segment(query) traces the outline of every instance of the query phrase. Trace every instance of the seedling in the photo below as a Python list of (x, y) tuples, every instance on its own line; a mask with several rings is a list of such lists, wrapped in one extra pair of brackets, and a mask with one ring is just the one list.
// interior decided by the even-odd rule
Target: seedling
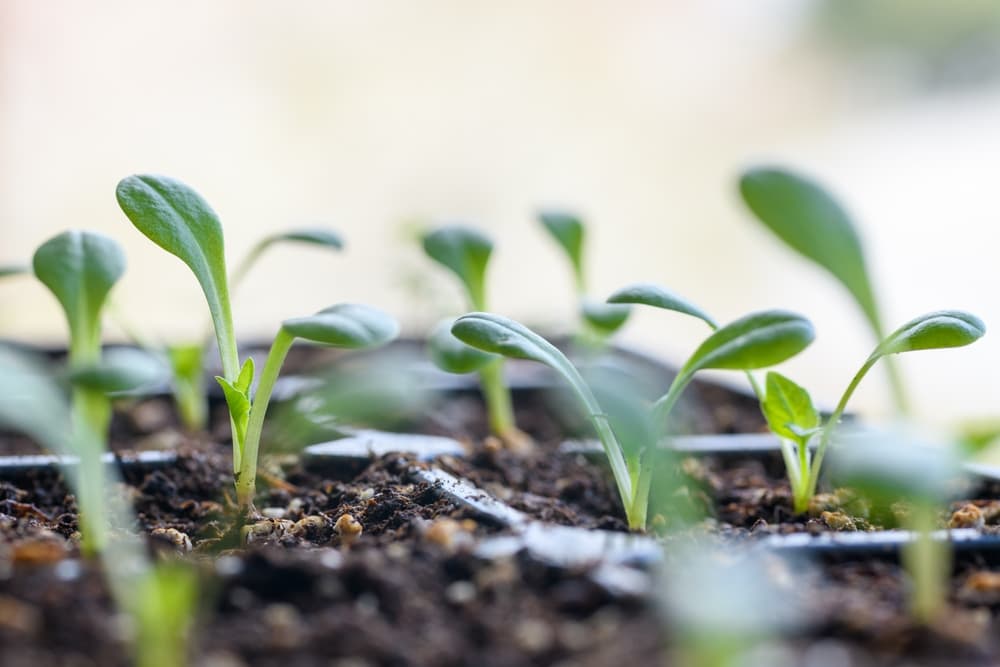
[(574, 282), (578, 300), (580, 316), (584, 326), (580, 337), (582, 341), (593, 346), (600, 346), (626, 322), (631, 312), (631, 307), (623, 303), (603, 303), (589, 298), (587, 294), (587, 278), (584, 259), (586, 236), (586, 228), (581, 219), (572, 213), (553, 211), (545, 211), (538, 214), (538, 220), (563, 250), (572, 267)]
[[(155, 344), (147, 339), (118, 312), (111, 309), (117, 323), (134, 342), (149, 350), (161, 350), (171, 369), (173, 394), (181, 422), (190, 431), (202, 430), (207, 427), (208, 409), (204, 363), (206, 348), (212, 337), (212, 327), (209, 323), (199, 341), (165, 345)], [(269, 235), (257, 242), (238, 264), (229, 277), (230, 284), (234, 293), (252, 268), (269, 249), (281, 243), (303, 244), (331, 250), (341, 250), (344, 244), (341, 236), (332, 230), (321, 228), (303, 228), (290, 230)]]
[[(739, 185), (743, 200), (760, 222), (791, 248), (827, 271), (847, 289), (862, 312), (877, 342), (886, 338), (874, 290), (868, 272), (861, 239), (849, 214), (829, 193), (818, 184), (790, 171), (778, 168), (761, 167), (748, 170), (742, 175)], [(894, 402), (899, 412), (906, 413), (908, 404), (904, 384), (894, 361), (888, 357), (885, 364)]]
[[(133, 654), (139, 667), (183, 667), (186, 663), (187, 632), (192, 624), (197, 592), (193, 571), (181, 565), (155, 565), (148, 560), (144, 540), (126, 529), (135, 523), (134, 516), (116, 488), (119, 481), (113, 468), (105, 472), (99, 458), (94, 468), (92, 460), (82, 454), (103, 449), (101, 440), (90, 430), (75, 427), (73, 414), (61, 386), (48, 367), (35, 358), (5, 346), (0, 346), (0, 423), (28, 435), (54, 453), (64, 456), (80, 455), (79, 465), (67, 467), (66, 476), (78, 499), (84, 524), (84, 538), (93, 544), (96, 528), (100, 527), (101, 562), (116, 604), (133, 619), (136, 634), (132, 643)], [(132, 373), (151, 357), (125, 350), (127, 358), (119, 363), (90, 368), (90, 373), (108, 377), (131, 367)], [(103, 521), (127, 528), (109, 533)]]
[[(639, 530), (645, 527), (654, 466), (652, 460), (655, 441), (624, 447), (616, 437), (607, 415), (578, 371), (560, 351), (542, 337), (516, 321), (492, 313), (470, 313), (457, 319), (451, 331), (462, 342), (489, 353), (539, 362), (555, 370), (569, 385), (582, 404), (595, 429), (609, 463), (631, 529)], [(706, 339), (682, 367), (666, 394), (654, 404), (652, 416), (657, 427), (665, 430), (671, 409), (696, 372), (707, 369), (727, 369), (748, 370), (774, 365), (798, 353), (813, 340), (813, 330), (808, 321), (797, 315), (781, 311), (766, 311), (749, 315), (719, 329)]]
[[(504, 381), (502, 356), (486, 354), (471, 349), (452, 336), (450, 321), (442, 321), (433, 331), (429, 339), (430, 356), (437, 365), (448, 372), (463, 373), (478, 371), (491, 431), (498, 436), (512, 449), (523, 450), (530, 448), (530, 439), (516, 427), (510, 392)], [(473, 228), (455, 225), (438, 228), (424, 235), (422, 242), (425, 254), (455, 274), (465, 290), (471, 310), (487, 311), (485, 274), (493, 248), (492, 240)]]
[(223, 231), (217, 215), (200, 195), (181, 182), (161, 176), (135, 175), (123, 179), (116, 188), (119, 205), (136, 228), (163, 249), (179, 258), (192, 270), (206, 297), (220, 354), (223, 376), (216, 378), (224, 392), (230, 414), (233, 438), (233, 464), (237, 502), (250, 515), (254, 515), (253, 500), (255, 494), (257, 462), (263, 423), (272, 391), (287, 353), (296, 338), (340, 348), (361, 349), (379, 347), (396, 337), (399, 327), (393, 318), (375, 308), (356, 304), (338, 304), (311, 316), (285, 320), (274, 339), (261, 374), (255, 396), (251, 399), (251, 386), (254, 379), (254, 364), (249, 357), (241, 364), (234, 331), (225, 261)]
[(73, 442), (81, 448), (76, 454), (80, 457), (78, 483), (83, 541), (81, 547), (85, 554), (92, 555), (101, 551), (106, 541), (106, 525), (100, 491), (104, 486), (104, 466), (100, 458), (106, 450), (111, 411), (109, 393), (132, 389), (155, 380), (160, 375), (159, 368), (148, 356), (132, 351), (119, 351), (102, 361), (101, 338), (101, 312), (110, 290), (124, 272), (125, 258), (118, 244), (110, 238), (90, 232), (70, 231), (58, 235), (41, 245), (34, 254), (33, 265), (34, 273), (59, 301), (68, 322), (70, 339), (68, 365), (72, 384)]
[(955, 447), (948, 444), (926, 442), (907, 429), (879, 431), (869, 429), (837, 433), (837, 451), (831, 457), (832, 471), (837, 480), (858, 490), (879, 507), (884, 509), (901, 500), (905, 505), (902, 523), (914, 536), (903, 547), (902, 562), (910, 578), (909, 609), (914, 619), (922, 623), (931, 623), (946, 605), (948, 576), (951, 570), (951, 555), (946, 542), (932, 535), (939, 526), (939, 517), (943, 505), (963, 476)]
[[(937, 311), (916, 318), (905, 324), (879, 343), (852, 379), (829, 418), (823, 424), (807, 390), (774, 371), (768, 374), (766, 395), (761, 404), (763, 413), (772, 432), (781, 439), (783, 455), (793, 496), (794, 512), (799, 513), (807, 512), (811, 498), (815, 493), (827, 448), (852, 395), (869, 370), (879, 361), (903, 352), (965, 346), (979, 339), (985, 332), (985, 326), (976, 316), (959, 311)], [(815, 438), (818, 443), (814, 456), (810, 455), (809, 445)]]

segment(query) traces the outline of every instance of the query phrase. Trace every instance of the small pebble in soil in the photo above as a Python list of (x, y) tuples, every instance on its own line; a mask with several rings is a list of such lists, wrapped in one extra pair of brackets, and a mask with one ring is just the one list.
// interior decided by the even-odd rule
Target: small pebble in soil
[(458, 605), (463, 605), (473, 601), (476, 597), (477, 593), (475, 585), (471, 582), (462, 580), (454, 582), (447, 587), (445, 591), (445, 597), (450, 603)]
[(453, 552), (464, 546), (469, 546), (473, 542), (472, 537), (466, 527), (454, 519), (444, 518), (433, 521), (424, 532), (424, 538), (429, 542), (437, 545), (449, 552)]
[(235, 556), (229, 555), (223, 555), (215, 560), (215, 569), (217, 574), (222, 577), (232, 577), (241, 573), (243, 569), (243, 564), (241, 559)]
[(542, 621), (528, 618), (520, 621), (514, 626), (513, 633), (514, 640), (518, 647), (530, 654), (537, 654), (547, 651), (552, 645), (554, 641), (553, 631), (549, 624)]
[(319, 515), (311, 515), (298, 520), (289, 531), (290, 534), (296, 537), (316, 542), (325, 542), (330, 536), (330, 528), (329, 523), (326, 517)]
[(293, 649), (301, 645), (303, 639), (302, 622), (301, 616), (296, 608), (290, 604), (280, 603), (267, 605), (264, 611), (263, 616), (264, 623), (270, 631), (269, 636), (273, 647), (284, 649)]
[(0, 626), (3, 630), (21, 634), (34, 635), (41, 628), (42, 622), (41, 614), (38, 608), (3, 594), (0, 598)]
[(266, 518), (271, 519), (281, 519), (285, 518), (287, 511), (285, 508), (277, 507), (267, 507), (261, 510), (261, 514)]
[(177, 550), (183, 552), (191, 552), (193, 547), (190, 537), (185, 533), (173, 528), (161, 528), (154, 528), (150, 534), (151, 538), (160, 542), (171, 546)]
[(985, 519), (982, 510), (974, 504), (966, 504), (954, 511), (948, 522), (948, 528), (968, 528), (981, 529), (985, 524)]
[(339, 517), (334, 526), (334, 530), (341, 538), (342, 544), (349, 545), (359, 538), (363, 531), (363, 527), (361, 523), (354, 518), (351, 514), (345, 513)]
[(958, 594), (959, 599), (975, 603), (986, 604), (1000, 602), (1000, 573), (983, 570), (971, 573), (962, 584)]
[(842, 512), (823, 511), (820, 516), (821, 520), (832, 530), (837, 531), (856, 531), (857, 527), (853, 519)]
[(272, 519), (263, 519), (251, 525), (242, 527), (242, 535), (244, 543), (249, 544), (264, 542), (270, 540), (277, 540), (287, 534), (294, 524), (292, 521), (281, 519), (276, 520)]
[(65, 539), (51, 531), (43, 530), (32, 537), (14, 544), (11, 556), (14, 563), (38, 565), (59, 562), (67, 555), (68, 547)]

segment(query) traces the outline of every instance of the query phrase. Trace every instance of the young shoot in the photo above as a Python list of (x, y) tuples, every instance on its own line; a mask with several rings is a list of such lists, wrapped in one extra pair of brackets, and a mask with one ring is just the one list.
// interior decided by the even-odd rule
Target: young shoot
[(904, 544), (901, 559), (910, 580), (908, 604), (912, 617), (920, 623), (931, 624), (946, 606), (949, 573), (951, 569), (951, 554), (946, 541), (934, 538), (933, 532), (940, 527), (940, 515), (948, 498), (962, 478), (962, 470), (956, 448), (949, 443), (927, 442), (907, 428), (896, 428), (891, 430), (856, 429), (836, 433), (837, 449), (831, 456), (831, 471), (837, 482), (857, 490), (882, 511), (888, 511), (893, 504), (902, 501), (906, 509), (902, 513), (902, 526), (912, 532), (912, 538)]
[(161, 368), (147, 355), (133, 351), (121, 350), (102, 358), (101, 339), (101, 314), (109, 292), (125, 270), (124, 255), (116, 242), (106, 236), (84, 231), (69, 231), (58, 235), (42, 244), (34, 253), (33, 268), (35, 275), (54, 295), (62, 307), (68, 324), (70, 341), (68, 358), (69, 376), (72, 386), (72, 417), (73, 442), (79, 449), (73, 453), (81, 458), (77, 473), (83, 539), (81, 548), (85, 555), (94, 555), (102, 550), (106, 541), (106, 523), (100, 491), (104, 488), (104, 465), (101, 458), (107, 447), (108, 430), (112, 411), (109, 393), (128, 390), (156, 381), (161, 375)]
[[(630, 530), (645, 529), (654, 466), (651, 455), (655, 442), (642, 447), (622, 447), (612, 428), (606, 413), (579, 372), (561, 352), (545, 339), (516, 321), (492, 313), (471, 313), (456, 319), (451, 331), (462, 342), (489, 353), (535, 361), (549, 366), (567, 382), (587, 413), (602, 445), (623, 504)], [(755, 369), (777, 364), (804, 349), (813, 340), (813, 330), (808, 321), (797, 315), (780, 311), (768, 311), (749, 315), (718, 330), (706, 339), (681, 369), (666, 395), (654, 404), (652, 417), (661, 429), (677, 399), (697, 371), (705, 369)]]
[(191, 269), (203, 290), (212, 320), (224, 375), (216, 378), (224, 392), (230, 414), (233, 438), (233, 466), (237, 499), (240, 507), (250, 515), (254, 515), (253, 499), (255, 494), (257, 462), (263, 423), (272, 391), (287, 353), (296, 338), (325, 345), (350, 349), (367, 349), (383, 345), (398, 336), (398, 326), (394, 319), (377, 309), (358, 304), (338, 304), (314, 315), (284, 321), (273, 342), (259, 380), (256, 395), (250, 398), (255, 371), (252, 359), (240, 360), (234, 331), (224, 251), (223, 229), (217, 216), (205, 200), (192, 189), (179, 181), (161, 176), (135, 175), (123, 179), (116, 188), (119, 205), (136, 228), (163, 249), (179, 258)]
[(602, 302), (591, 299), (587, 294), (587, 278), (584, 259), (586, 236), (586, 227), (580, 218), (575, 214), (559, 211), (543, 211), (538, 214), (539, 221), (564, 252), (572, 268), (574, 283), (579, 303), (579, 311), (583, 326), (580, 337), (583, 342), (593, 346), (603, 345), (607, 339), (625, 324), (631, 312), (631, 307), (625, 303)]
[[(773, 167), (758, 167), (747, 171), (740, 177), (739, 188), (742, 199), (758, 220), (788, 246), (827, 271), (847, 289), (862, 312), (877, 342), (885, 338), (883, 322), (869, 275), (861, 239), (849, 214), (832, 195), (818, 184), (792, 171)], [(906, 413), (908, 404), (904, 384), (894, 361), (890, 357), (885, 363), (894, 402), (899, 413)]]
[[(488, 415), (490, 428), (510, 449), (523, 451), (531, 448), (530, 438), (516, 427), (510, 392), (505, 383), (502, 357), (472, 350), (451, 334), (450, 321), (442, 321), (433, 330), (428, 342), (431, 359), (443, 370), (454, 373), (478, 372)], [(475, 311), (487, 311), (485, 280), (486, 271), (493, 248), (493, 242), (479, 231), (469, 227), (453, 225), (438, 228), (425, 234), (422, 239), (423, 249), (429, 257), (450, 271), (458, 278), (466, 293), (469, 306)]]
[[(965, 346), (979, 339), (985, 332), (985, 326), (976, 316), (959, 311), (937, 311), (916, 318), (905, 324), (879, 343), (851, 380), (829, 418), (823, 424), (808, 392), (790, 379), (774, 372), (769, 373), (766, 382), (766, 394), (761, 404), (762, 411), (772, 432), (781, 439), (783, 456), (793, 496), (793, 505), (795, 513), (805, 513), (808, 509), (810, 501), (815, 494), (824, 458), (834, 432), (850, 400), (861, 381), (876, 363), (893, 355), (909, 351), (937, 349)], [(810, 451), (809, 445), (814, 439), (818, 442), (814, 456)]]
[[(96, 460), (101, 476), (95, 479), (91, 460), (81, 455), (78, 466), (67, 466), (66, 477), (77, 496), (85, 543), (93, 540), (95, 526), (100, 528), (101, 564), (116, 604), (132, 618), (135, 633), (131, 642), (135, 664), (141, 667), (184, 667), (187, 663), (188, 632), (193, 624), (197, 590), (194, 572), (181, 564), (157, 565), (148, 560), (145, 541), (127, 529), (136, 524), (132, 511), (117, 489), (119, 480), (114, 469), (104, 470), (102, 461)], [(60, 384), (49, 368), (33, 357), (6, 346), (0, 346), (0, 424), (26, 434), (55, 454), (68, 457), (103, 449), (93, 432), (74, 427), (71, 410)], [(102, 374), (107, 381), (124, 372), (134, 373), (152, 358), (132, 350), (119, 350), (125, 357), (88, 370), (90, 383)], [(111, 532), (105, 526), (94, 522), (95, 510), (101, 518), (122, 529)]]

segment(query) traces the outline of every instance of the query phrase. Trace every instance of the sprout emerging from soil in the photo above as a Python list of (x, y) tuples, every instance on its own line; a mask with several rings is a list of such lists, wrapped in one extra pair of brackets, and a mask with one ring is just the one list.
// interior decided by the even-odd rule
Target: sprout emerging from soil
[[(486, 403), (490, 428), (512, 450), (528, 450), (531, 446), (531, 439), (516, 427), (510, 392), (505, 383), (502, 356), (472, 349), (451, 334), (452, 318), (438, 323), (429, 338), (429, 353), (434, 363), (447, 372), (458, 373), (478, 372), (482, 391)], [(424, 235), (422, 241), (424, 251), (432, 259), (452, 272), (460, 281), (466, 293), (469, 306), (472, 310), (487, 311), (485, 275), (493, 247), (492, 241), (478, 230), (460, 225), (439, 227)]]
[[(650, 491), (654, 469), (655, 441), (628, 447), (622, 446), (612, 427), (607, 414), (579, 372), (560, 351), (542, 337), (516, 321), (492, 313), (470, 313), (457, 319), (451, 331), (461, 341), (486, 352), (543, 363), (553, 369), (567, 382), (585, 409), (598, 435), (611, 469), (631, 530), (643, 530), (646, 524)], [(656, 402), (652, 408), (654, 423), (664, 430), (672, 408), (695, 374), (703, 369), (726, 369), (749, 370), (774, 365), (798, 353), (813, 340), (813, 330), (809, 322), (800, 316), (782, 311), (765, 311), (746, 316), (718, 330), (706, 339), (682, 367), (667, 393)]]
[(72, 441), (80, 461), (77, 477), (83, 539), (81, 549), (86, 555), (95, 555), (105, 547), (107, 527), (101, 491), (104, 487), (104, 465), (101, 458), (106, 449), (112, 407), (109, 394), (133, 389), (160, 380), (163, 368), (153, 358), (135, 350), (118, 350), (103, 356), (101, 346), (101, 316), (108, 294), (125, 269), (124, 255), (116, 242), (106, 236), (84, 231), (69, 231), (58, 235), (42, 244), (33, 255), (33, 269), (36, 276), (54, 295), (63, 309), (69, 328), (69, 378), (72, 384)]
[(369, 306), (354, 304), (338, 304), (310, 316), (285, 320), (273, 341), (253, 399), (250, 394), (255, 372), (252, 358), (240, 362), (233, 324), (224, 250), (223, 229), (216, 214), (202, 197), (184, 183), (163, 176), (135, 175), (123, 179), (117, 186), (118, 203), (135, 227), (160, 247), (179, 258), (192, 270), (206, 297), (220, 354), (223, 375), (216, 378), (224, 392), (230, 413), (233, 437), (233, 465), (237, 498), (240, 506), (252, 516), (258, 455), (263, 422), (274, 385), (285, 357), (295, 339), (299, 338), (320, 344), (349, 349), (375, 348), (389, 342), (398, 335), (398, 325), (390, 316)]
[[(742, 199), (757, 219), (788, 246), (828, 272), (847, 289), (862, 312), (876, 340), (881, 341), (886, 337), (882, 318), (869, 275), (861, 238), (848, 212), (835, 198), (820, 185), (789, 170), (773, 167), (757, 167), (747, 171), (740, 177), (739, 188)], [(888, 358), (885, 365), (897, 411), (905, 414), (908, 404), (904, 384), (893, 360)]]
[[(960, 347), (976, 342), (985, 332), (985, 326), (976, 316), (960, 311), (937, 311), (916, 318), (905, 324), (879, 343), (852, 379), (829, 418), (823, 424), (808, 392), (790, 379), (775, 372), (768, 373), (766, 384), (766, 395), (761, 404), (762, 411), (772, 432), (781, 439), (783, 456), (793, 496), (794, 511), (798, 513), (805, 513), (816, 490), (824, 458), (834, 432), (855, 390), (871, 368), (878, 362), (895, 354), (911, 351)], [(809, 445), (815, 439), (819, 439), (814, 456), (810, 454)]]
[(583, 328), (579, 337), (582, 342), (594, 347), (600, 347), (619, 329), (625, 324), (631, 312), (631, 307), (625, 303), (604, 303), (590, 299), (587, 293), (587, 276), (585, 268), (584, 255), (587, 231), (585, 225), (577, 215), (566, 212), (549, 210), (538, 214), (539, 221), (564, 252), (571, 265)]
[(902, 519), (903, 526), (913, 532), (912, 538), (903, 545), (902, 561), (910, 579), (909, 610), (914, 619), (922, 623), (932, 623), (946, 606), (948, 576), (951, 571), (951, 555), (946, 541), (932, 533), (939, 528), (940, 514), (945, 501), (961, 481), (963, 474), (955, 446), (920, 439), (909, 428), (895, 428), (890, 430), (856, 429), (837, 433), (837, 449), (831, 457), (832, 473), (838, 483), (847, 484), (863, 493), (874, 505), (884, 511), (895, 503), (902, 501), (906, 508)]
[[(137, 523), (131, 509), (119, 491), (120, 481), (114, 468), (106, 466), (100, 459), (90, 460), (89, 453), (102, 450), (102, 440), (90, 429), (76, 427), (77, 411), (67, 401), (61, 385), (48, 367), (39, 360), (5, 346), (0, 346), (0, 423), (30, 436), (51, 451), (63, 456), (80, 456), (79, 465), (66, 467), (66, 476), (78, 499), (84, 527), (82, 549), (99, 545), (102, 566), (116, 605), (131, 618), (135, 628), (132, 646), (135, 663), (141, 667), (184, 667), (187, 663), (188, 634), (193, 623), (197, 594), (196, 576), (192, 570), (180, 563), (154, 564), (148, 559), (145, 541), (129, 529)], [(108, 532), (106, 520), (119, 528)]]

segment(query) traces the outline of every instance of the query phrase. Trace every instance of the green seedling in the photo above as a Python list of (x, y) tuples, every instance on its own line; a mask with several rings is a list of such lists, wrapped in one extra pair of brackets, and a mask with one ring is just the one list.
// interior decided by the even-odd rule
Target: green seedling
[[(429, 352), (433, 361), (445, 371), (457, 373), (478, 372), (482, 391), (485, 399), (491, 431), (502, 439), (507, 446), (516, 450), (530, 449), (530, 439), (516, 427), (510, 392), (504, 381), (503, 360), (500, 356), (486, 354), (473, 350), (453, 337), (449, 321), (441, 321), (433, 331), (429, 339)], [(466, 291), (469, 305), (473, 311), (487, 311), (485, 280), (486, 271), (493, 248), (493, 242), (480, 232), (471, 228), (457, 225), (438, 228), (424, 235), (422, 241), (424, 251), (429, 257), (455, 274)]]
[(567, 212), (545, 211), (538, 214), (538, 220), (563, 250), (572, 267), (574, 283), (579, 303), (580, 316), (584, 326), (580, 336), (581, 340), (593, 346), (600, 346), (612, 335), (626, 323), (632, 308), (625, 303), (603, 303), (589, 298), (587, 294), (587, 277), (585, 269), (584, 256), (586, 237), (586, 227), (578, 216)]
[[(741, 177), (739, 187), (744, 201), (756, 218), (788, 246), (827, 271), (847, 289), (862, 312), (877, 342), (886, 338), (883, 322), (869, 275), (860, 236), (848, 212), (820, 185), (797, 174), (780, 168), (761, 167), (748, 170)], [(904, 385), (893, 359), (887, 359), (885, 364), (895, 405), (900, 413), (906, 413), (908, 403)]]
[(137, 229), (162, 248), (182, 260), (191, 270), (200, 284), (208, 304), (224, 373), (217, 379), (225, 394), (231, 420), (233, 439), (233, 464), (237, 502), (249, 514), (254, 516), (253, 499), (255, 494), (257, 462), (264, 419), (272, 391), (287, 353), (296, 338), (348, 350), (380, 347), (397, 336), (398, 326), (394, 319), (377, 309), (358, 304), (339, 304), (311, 316), (285, 320), (274, 339), (261, 374), (256, 393), (251, 400), (251, 388), (255, 373), (252, 359), (240, 360), (234, 330), (225, 260), (223, 230), (216, 214), (202, 197), (181, 182), (161, 176), (137, 175), (124, 178), (116, 187), (119, 205)]
[[(0, 424), (26, 434), (55, 454), (67, 457), (80, 455), (79, 465), (66, 467), (66, 476), (77, 497), (82, 519), (92, 517), (84, 526), (84, 539), (93, 541), (96, 516), (120, 528), (112, 532), (100, 523), (102, 566), (116, 604), (131, 617), (135, 631), (131, 644), (136, 664), (142, 667), (184, 667), (187, 663), (188, 632), (193, 624), (197, 591), (193, 572), (180, 564), (155, 565), (148, 560), (144, 541), (128, 529), (135, 524), (135, 518), (118, 490), (120, 483), (114, 468), (105, 471), (99, 459), (95, 470), (91, 461), (80, 453), (102, 450), (102, 443), (92, 430), (77, 428), (74, 424), (75, 416), (56, 377), (40, 360), (6, 346), (0, 346)], [(87, 368), (87, 383), (111, 381), (120, 385), (124, 373), (137, 373), (151, 358), (131, 350), (120, 350), (126, 356)]]
[[(489, 353), (535, 361), (549, 366), (567, 382), (583, 406), (596, 431), (610, 466), (631, 529), (639, 530), (645, 527), (654, 466), (652, 460), (655, 447), (653, 442), (626, 447), (620, 443), (605, 412), (579, 372), (561, 352), (545, 339), (516, 321), (492, 313), (470, 313), (457, 319), (451, 331), (462, 342)], [(654, 404), (652, 416), (657, 428), (664, 429), (671, 409), (696, 372), (706, 369), (728, 369), (749, 370), (777, 364), (804, 349), (813, 340), (813, 330), (808, 321), (797, 315), (780, 311), (767, 311), (749, 315), (719, 329), (705, 340), (681, 369), (667, 393)]]
[[(829, 418), (823, 424), (808, 392), (788, 378), (774, 372), (769, 373), (766, 382), (766, 395), (762, 402), (762, 410), (772, 432), (781, 439), (783, 455), (793, 496), (793, 504), (795, 513), (804, 513), (816, 491), (824, 457), (834, 432), (855, 390), (871, 368), (881, 360), (902, 352), (958, 347), (967, 345), (979, 339), (985, 332), (985, 326), (976, 316), (959, 311), (937, 311), (918, 317), (905, 324), (879, 343), (852, 379)], [(815, 454), (811, 456), (809, 446), (814, 439), (818, 441)]]
[(147, 356), (134, 351), (120, 351), (102, 360), (101, 337), (101, 313), (109, 292), (125, 270), (125, 259), (120, 247), (110, 238), (90, 232), (70, 231), (58, 235), (40, 246), (33, 256), (33, 269), (36, 276), (54, 295), (62, 307), (68, 323), (70, 340), (68, 360), (69, 376), (72, 384), (73, 442), (83, 448), (74, 453), (80, 457), (78, 482), (84, 554), (93, 555), (102, 550), (106, 541), (106, 525), (100, 491), (104, 486), (104, 466), (100, 458), (107, 449), (107, 440), (112, 408), (108, 394), (132, 389), (156, 380), (160, 375), (158, 366)]
[(903, 526), (913, 532), (913, 538), (904, 545), (901, 559), (911, 581), (908, 600), (911, 615), (918, 623), (932, 623), (946, 606), (948, 579), (951, 569), (951, 555), (947, 543), (933, 537), (933, 532), (940, 527), (940, 515), (948, 498), (958, 486), (962, 478), (962, 471), (956, 449), (949, 444), (929, 443), (908, 430), (900, 429), (877, 431), (870, 429), (838, 433), (836, 451), (831, 457), (831, 471), (838, 484), (849, 485), (862, 493), (878, 508), (886, 511), (895, 503), (903, 501), (905, 508), (901, 513)]

